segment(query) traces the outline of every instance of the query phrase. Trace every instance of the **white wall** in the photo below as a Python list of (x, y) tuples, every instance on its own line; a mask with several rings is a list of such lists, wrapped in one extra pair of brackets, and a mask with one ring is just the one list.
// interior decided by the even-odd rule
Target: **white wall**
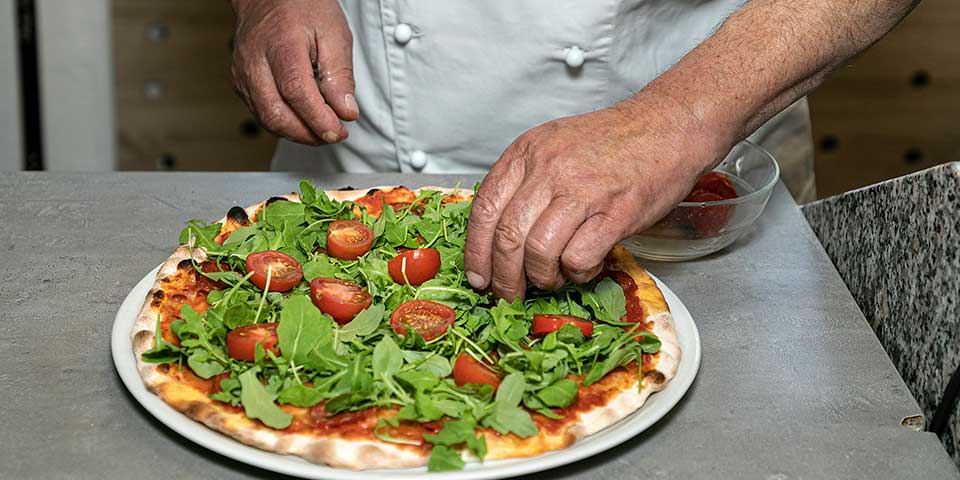
[(17, 61), (17, 30), (15, 26), (15, 0), (0, 0), (0, 171), (15, 171), (23, 168), (22, 147), (21, 114), (19, 84), (19, 73)]
[[(109, 0), (37, 0), (41, 94), (44, 141), (44, 160), (46, 169), (56, 171), (101, 171), (115, 169), (115, 150), (112, 59), (110, 43), (111, 22)], [(0, 0), (7, 4), (12, 0)]]

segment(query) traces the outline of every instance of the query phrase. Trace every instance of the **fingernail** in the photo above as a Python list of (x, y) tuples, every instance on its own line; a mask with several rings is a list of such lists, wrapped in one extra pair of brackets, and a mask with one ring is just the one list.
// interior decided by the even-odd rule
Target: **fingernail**
[(471, 271), (467, 271), (465, 274), (469, 284), (476, 289), (480, 289), (485, 285), (484, 278), (480, 275)]
[(352, 94), (346, 94), (344, 99), (347, 109), (359, 113), (359, 108), (354, 95)]
[(327, 131), (322, 134), (321, 138), (327, 143), (335, 143), (339, 138), (339, 137), (335, 132), (331, 131)]

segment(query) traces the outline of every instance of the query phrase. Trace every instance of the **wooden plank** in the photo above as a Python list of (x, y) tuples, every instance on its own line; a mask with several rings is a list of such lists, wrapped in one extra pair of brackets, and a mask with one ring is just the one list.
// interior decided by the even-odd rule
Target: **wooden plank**
[(160, 3), (150, 0), (113, 0), (113, 27), (118, 136), (118, 163), (121, 169), (134, 170), (170, 169), (185, 170), (267, 170), (277, 140), (265, 131), (251, 128), (252, 117), (240, 100), (234, 95), (230, 81), (230, 43), (233, 32), (233, 15), (225, 1), (166, 0)]
[(960, 113), (960, 41), (957, 34), (960, 23), (960, 3), (950, 0), (926, 0), (902, 24), (849, 66), (838, 71), (810, 96), (814, 138), (817, 145), (816, 166), (818, 193), (821, 197), (843, 192), (946, 162), (960, 159), (960, 130), (956, 126)]

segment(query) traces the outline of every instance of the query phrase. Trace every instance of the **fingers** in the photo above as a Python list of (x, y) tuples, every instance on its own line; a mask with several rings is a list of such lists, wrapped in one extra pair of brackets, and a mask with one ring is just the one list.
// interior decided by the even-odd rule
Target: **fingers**
[(314, 77), (308, 48), (293, 48), (286, 46), (268, 50), (267, 57), (279, 93), (296, 115), (308, 126), (315, 136), (327, 143), (334, 143), (346, 137), (347, 133), (337, 116), (326, 102), (321, 94)]
[(281, 96), (274, 81), (270, 68), (265, 59), (261, 61), (248, 64), (243, 72), (239, 74), (242, 78), (237, 88), (243, 93), (246, 102), (265, 129), (278, 136), (285, 137), (297, 142), (306, 144), (317, 145), (322, 143), (319, 137), (300, 118), (287, 104)]
[(357, 119), (359, 115), (359, 109), (355, 97), (355, 87), (352, 58), (352, 38), (348, 29), (344, 32), (339, 32), (336, 36), (324, 34), (323, 41), (317, 41), (317, 63), (319, 75), (319, 89), (326, 101), (339, 118), (345, 121), (352, 121)]
[(485, 289), (490, 283), (492, 276), (492, 257), (495, 231), (503, 211), (516, 192), (522, 182), (524, 174), (522, 158), (516, 154), (516, 148), (510, 146), (503, 154), (484, 179), (473, 202), (471, 214), (467, 227), (464, 260), (467, 279), (471, 286), (479, 290)]
[(560, 288), (564, 282), (560, 266), (561, 255), (569, 242), (587, 217), (588, 205), (581, 199), (568, 196), (557, 196), (553, 200), (530, 230), (525, 244), (524, 265), (527, 279), (537, 287), (543, 289), (553, 289)]
[(492, 256), (492, 290), (497, 297), (512, 301), (516, 298), (523, 298), (526, 288), (526, 278), (524, 268), (524, 256), (529, 232), (543, 212), (548, 206), (552, 195), (551, 191), (535, 184), (541, 180), (527, 180), (518, 188), (516, 193), (503, 210), (501, 217), (495, 229)]
[(566, 246), (561, 255), (561, 266), (564, 276), (571, 281), (577, 283), (584, 283), (595, 277), (603, 269), (603, 262), (607, 254), (624, 236), (626, 228), (623, 218), (618, 219), (615, 213), (598, 213), (588, 218), (577, 230)]

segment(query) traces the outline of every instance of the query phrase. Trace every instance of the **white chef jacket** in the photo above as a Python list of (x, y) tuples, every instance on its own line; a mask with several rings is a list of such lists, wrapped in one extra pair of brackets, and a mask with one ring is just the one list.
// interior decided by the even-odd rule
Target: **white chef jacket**
[[(744, 0), (484, 0), (343, 0), (343, 8), (354, 36), (353, 58), (360, 120), (347, 126), (351, 136), (342, 143), (318, 148), (280, 141), (272, 166), (276, 170), (323, 172), (364, 172), (485, 173), (509, 144), (524, 131), (550, 120), (604, 108), (631, 96), (710, 35)], [(797, 120), (809, 124), (805, 103)]]

